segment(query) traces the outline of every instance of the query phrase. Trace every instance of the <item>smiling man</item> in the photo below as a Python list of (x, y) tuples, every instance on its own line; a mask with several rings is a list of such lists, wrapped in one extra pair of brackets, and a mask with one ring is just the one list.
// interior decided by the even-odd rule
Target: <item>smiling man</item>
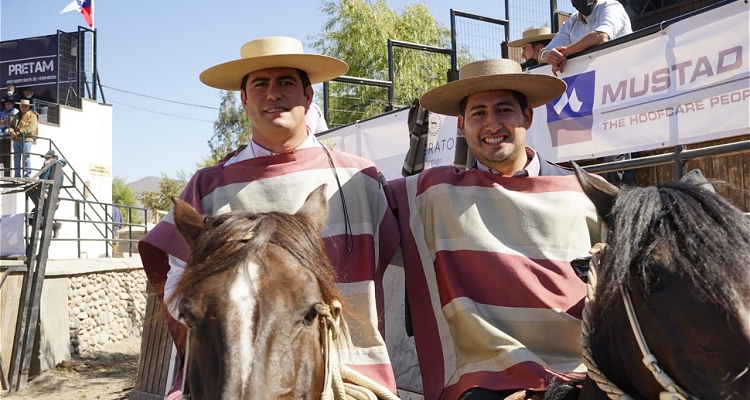
[(426, 399), (467, 400), (540, 397), (552, 381), (580, 378), (585, 371), (580, 354), (581, 316), (585, 286), (575, 275), (568, 261), (586, 254), (600, 236), (596, 213), (571, 172), (546, 161), (526, 144), (527, 129), (532, 125), (534, 109), (560, 96), (566, 89), (564, 81), (552, 76), (522, 73), (519, 63), (504, 58), (469, 63), (459, 71), (459, 79), (431, 90), (419, 99), (423, 107), (439, 114), (458, 116), (458, 127), (477, 163), (465, 171), (452, 167), (435, 167), (410, 177), (390, 182), (400, 223), (407, 296)]
[[(270, 37), (247, 42), (241, 49), (241, 58), (214, 66), (200, 74), (201, 82), (214, 88), (240, 91), (241, 103), (251, 122), (252, 142), (227, 156), (216, 165), (197, 171), (180, 196), (203, 214), (216, 215), (239, 210), (258, 212), (278, 211), (292, 213), (297, 211), (311, 191), (326, 182), (329, 214), (323, 233), (328, 256), (339, 280), (340, 288), (357, 315), (347, 318), (351, 335), (350, 351), (342, 351), (342, 357), (347, 364), (395, 393), (395, 380), (383, 338), (383, 291), (381, 278), (396, 250), (399, 238), (395, 216), (390, 212), (379, 169), (369, 161), (325, 147), (306, 126), (305, 116), (313, 98), (312, 84), (330, 80), (346, 72), (348, 67), (343, 61), (327, 56), (304, 53), (302, 43), (294, 38)], [(138, 243), (145, 271), (158, 296), (165, 301), (170, 314), (180, 320), (180, 299), (171, 296), (182, 275), (189, 252), (187, 244), (175, 228), (171, 211), (155, 228)], [(170, 330), (180, 352), (184, 354), (184, 327), (171, 319)]]

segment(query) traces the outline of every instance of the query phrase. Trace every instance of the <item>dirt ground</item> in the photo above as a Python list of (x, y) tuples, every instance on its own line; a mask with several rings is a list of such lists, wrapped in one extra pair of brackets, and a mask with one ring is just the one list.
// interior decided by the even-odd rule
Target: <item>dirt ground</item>
[(134, 384), (137, 371), (140, 343), (140, 337), (130, 337), (124, 341), (116, 343), (102, 350), (84, 354), (80, 356), (74, 355), (72, 359), (61, 363), (53, 370), (49, 370), (36, 377), (31, 377), (25, 389), (15, 393), (0, 393), (0, 398), (11, 400), (25, 399), (44, 400), (76, 400), (80, 399), (121, 400), (129, 399)]

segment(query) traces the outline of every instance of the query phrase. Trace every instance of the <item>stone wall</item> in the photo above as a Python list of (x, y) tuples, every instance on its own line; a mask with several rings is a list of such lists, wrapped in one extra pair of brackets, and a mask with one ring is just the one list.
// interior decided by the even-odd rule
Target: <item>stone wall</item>
[(141, 337), (143, 319), (146, 307), (146, 276), (141, 269), (93, 273), (69, 277), (68, 298), (70, 340), (71, 352), (78, 354), (83, 352), (102, 348), (111, 343), (121, 341), (133, 335)]

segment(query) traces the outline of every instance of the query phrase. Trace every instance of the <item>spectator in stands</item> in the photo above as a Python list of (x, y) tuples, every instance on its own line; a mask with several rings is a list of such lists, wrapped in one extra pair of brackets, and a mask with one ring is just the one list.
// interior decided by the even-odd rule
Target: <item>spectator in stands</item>
[(585, 50), (589, 48), (626, 35), (632, 32), (630, 19), (621, 3), (616, 0), (571, 0), (572, 5), (578, 11), (566, 21), (551, 41), (540, 54), (539, 60), (551, 64), (553, 73), (562, 72), (568, 56)]
[(2, 171), (0, 171), (0, 175), (6, 176), (5, 169), (11, 170), (10, 169), (11, 140), (10, 135), (7, 131), (8, 127), (13, 116), (19, 112), (14, 106), (14, 101), (12, 97), (6, 97), (2, 100), (3, 106), (0, 112), (0, 164), (2, 164)]
[(18, 101), (20, 96), (19, 95), (16, 91), (16, 87), (13, 85), (9, 85), (7, 88), (6, 94), (3, 98), (10, 98), (13, 102), (14, 103)]
[(542, 27), (529, 29), (523, 32), (522, 38), (508, 43), (508, 47), (522, 47), (521, 57), (525, 61), (520, 64), (524, 70), (539, 64), (539, 54), (555, 35), (549, 27)]
[(31, 146), (36, 143), (36, 137), (38, 133), (38, 114), (30, 109), (32, 105), (28, 99), (22, 99), (15, 104), (19, 105), (20, 112), (13, 116), (7, 131), (10, 135), (13, 142), (14, 163), (15, 177), (21, 177), (21, 160), (23, 157), (23, 176), (27, 178), (31, 176), (31, 167), (30, 158)]
[(25, 99), (29, 101), (32, 107), (33, 110), (35, 106), (35, 101), (37, 97), (32, 87), (28, 86), (23, 88), (22, 93), (21, 99)]
[(586, 375), (580, 352), (581, 316), (586, 287), (574, 273), (568, 261), (587, 254), (600, 237), (596, 211), (571, 172), (546, 161), (535, 150), (526, 146), (526, 131), (532, 124), (534, 109), (560, 96), (567, 89), (564, 81), (553, 76), (523, 73), (519, 63), (504, 58), (467, 63), (459, 72), (459, 79), (426, 92), (419, 100), (425, 109), (441, 114), (458, 116), (458, 131), (464, 137), (477, 162), (465, 172), (454, 167), (433, 167), (418, 174), (389, 182), (400, 224), (402, 251), (409, 308), (426, 399), (455, 400), (538, 398), (552, 380), (566, 380)]
[(7, 130), (10, 123), (11, 118), (19, 112), (18, 109), (14, 108), (14, 101), (12, 97), (6, 97), (2, 99), (3, 104), (3, 108), (0, 112), (0, 134), (5, 135), (7, 134)]
[[(180, 196), (202, 213), (212, 215), (230, 210), (295, 212), (313, 190), (326, 182), (329, 200), (329, 223), (324, 229), (328, 256), (337, 276), (347, 279), (350, 304), (356, 304), (359, 317), (350, 316), (347, 321), (352, 332), (350, 349), (341, 352), (344, 362), (395, 393), (395, 381), (382, 332), (383, 302), (382, 273), (397, 250), (399, 233), (395, 216), (390, 212), (380, 172), (372, 162), (323, 146), (306, 125), (306, 114), (314, 97), (311, 84), (331, 80), (346, 72), (348, 66), (340, 60), (327, 56), (303, 53), (303, 45), (299, 40), (285, 37), (270, 37), (247, 42), (241, 49), (241, 58), (214, 66), (202, 72), (199, 79), (207, 85), (218, 89), (240, 91), (241, 103), (250, 120), (253, 134), (250, 142), (225, 157), (215, 166), (197, 171)], [(159, 298), (165, 300), (170, 315), (179, 316), (179, 299), (171, 295), (181, 279), (189, 253), (188, 245), (176, 230), (171, 211), (138, 244), (145, 272)], [(171, 320), (169, 326), (181, 357), (184, 353), (184, 327)], [(178, 395), (178, 378), (170, 398)]]

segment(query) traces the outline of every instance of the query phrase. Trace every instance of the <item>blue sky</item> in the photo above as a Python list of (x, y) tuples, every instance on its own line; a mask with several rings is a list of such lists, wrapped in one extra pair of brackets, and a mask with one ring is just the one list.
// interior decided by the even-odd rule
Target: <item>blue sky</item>
[[(181, 170), (191, 176), (197, 163), (209, 154), (207, 142), (212, 135), (220, 101), (220, 91), (201, 84), (198, 78), (199, 72), (216, 64), (238, 58), (240, 47), (248, 41), (265, 36), (293, 36), (307, 43), (312, 41), (311, 36), (321, 33), (326, 17), (321, 11), (322, 0), (273, 1), (231, 0), (212, 2), (189, 0), (165, 0), (145, 2), (95, 0), (95, 24), (98, 34), (98, 66), (102, 84), (108, 87), (201, 106), (195, 107), (151, 99), (105, 88), (104, 93), (107, 103), (113, 104), (113, 175), (131, 182), (147, 176), (167, 176), (175, 178)], [(78, 12), (58, 13), (71, 1), (67, 0), (0, 0), (0, 41), (53, 34), (58, 30), (73, 31), (86, 24)], [(408, 3), (425, 3), (435, 18), (449, 27), (450, 8), (494, 18), (504, 18), (504, 2), (484, 0), (429, 0), (423, 1), (387, 0), (388, 5), (399, 12)], [(314, 51), (307, 45), (305, 51)]]

